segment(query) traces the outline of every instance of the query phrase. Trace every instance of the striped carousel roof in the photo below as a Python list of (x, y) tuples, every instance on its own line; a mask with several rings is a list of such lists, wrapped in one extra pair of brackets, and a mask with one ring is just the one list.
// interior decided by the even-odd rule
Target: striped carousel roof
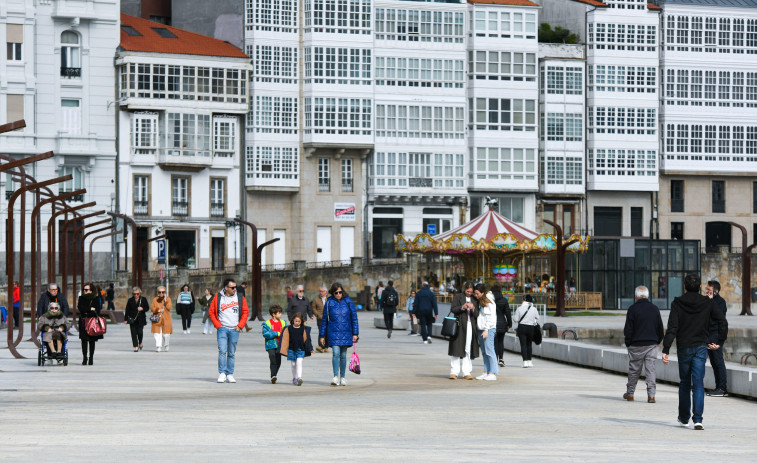
[(491, 209), (475, 219), (456, 228), (441, 234), (433, 236), (434, 241), (444, 241), (456, 234), (466, 234), (476, 241), (483, 239), (487, 240), (491, 240), (498, 234), (510, 234), (520, 241), (527, 240), (532, 240), (536, 238), (538, 234), (513, 222)]

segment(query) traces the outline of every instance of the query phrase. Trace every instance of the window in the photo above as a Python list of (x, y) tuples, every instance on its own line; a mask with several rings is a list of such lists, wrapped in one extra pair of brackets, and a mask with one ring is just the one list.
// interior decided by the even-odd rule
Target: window
[(670, 239), (675, 240), (684, 240), (684, 222), (671, 222), (671, 234)]
[(60, 127), (60, 131), (69, 135), (79, 135), (81, 132), (81, 115), (80, 100), (76, 99), (61, 99), (61, 120), (59, 121)]
[(134, 184), (133, 211), (134, 215), (149, 215), (149, 176), (134, 176)]
[[(757, 182), (753, 182), (753, 213), (757, 213)], [(755, 236), (755, 241), (757, 241), (757, 236)]]
[(81, 77), (80, 48), (79, 36), (77, 33), (70, 31), (64, 31), (61, 35), (61, 68), (60, 72), (62, 77), (66, 77), (70, 78), (75, 77)]
[(6, 24), (7, 60), (10, 61), (22, 61), (23, 59), (22, 49), (23, 41), (23, 25), (19, 24)]
[(475, 120), (470, 121), (471, 126), (478, 130), (528, 131), (535, 131), (536, 124), (535, 119), (536, 104), (535, 100), (512, 99), (482, 98), (475, 98), (475, 109), (473, 109), (473, 100), (471, 99), (471, 108), (475, 113)]
[(498, 197), (498, 205), (500, 214), (517, 223), (524, 223), (524, 198), (518, 197)]
[(725, 213), (725, 181), (712, 181), (712, 213)]
[(225, 217), (226, 215), (225, 205), (226, 189), (226, 180), (222, 178), (210, 178), (210, 217)]
[(187, 177), (172, 177), (172, 214), (176, 216), (189, 216), (189, 185), (190, 179)]
[(143, 35), (131, 26), (125, 25), (121, 25), (121, 29), (125, 32), (130, 36), (141, 36)]
[(342, 192), (349, 193), (353, 192), (353, 159), (341, 159), (341, 178), (342, 176), (341, 188)]
[(167, 128), (166, 132), (167, 136), (166, 142), (167, 154), (172, 155), (199, 156), (210, 156), (210, 115), (196, 114), (168, 113), (166, 117)]
[(671, 180), (670, 186), (671, 202), (671, 212), (684, 212), (684, 180)]
[(157, 34), (163, 38), (178, 38), (173, 32), (166, 28), (154, 27), (152, 27), (152, 30), (156, 32)]
[(328, 158), (318, 158), (318, 192), (330, 192), (330, 163)]
[(214, 156), (221, 157), (233, 157), (236, 150), (236, 118), (214, 118)]
[(158, 115), (154, 113), (136, 113), (132, 115), (131, 137), (132, 154), (156, 154), (158, 146)]
[[(83, 170), (79, 167), (63, 167), (60, 171), (60, 176), (73, 175), (72, 179), (59, 184), (59, 194), (64, 193), (72, 192), (83, 188), (84, 181), (83, 180)], [(66, 200), (68, 201), (83, 201), (83, 195), (77, 195)]]
[[(6, 121), (10, 123), (23, 119), (25, 114), (24, 107), (24, 94), (6, 94)], [(23, 132), (23, 129), (21, 129), (13, 132)]]
[(599, 236), (613, 236), (617, 237), (622, 235), (622, 207), (594, 207), (594, 235)]

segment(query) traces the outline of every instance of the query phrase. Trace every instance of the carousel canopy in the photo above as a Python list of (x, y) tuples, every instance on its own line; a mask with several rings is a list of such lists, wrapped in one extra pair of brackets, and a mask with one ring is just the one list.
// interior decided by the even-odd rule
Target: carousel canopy
[[(395, 248), (400, 251), (407, 252), (453, 254), (483, 252), (512, 253), (529, 252), (548, 252), (555, 251), (557, 246), (557, 238), (551, 234), (539, 234), (519, 225), (490, 209), (480, 216), (454, 229), (438, 235), (420, 234), (411, 239), (398, 234), (395, 238)], [(567, 250), (574, 252), (581, 252), (587, 250), (589, 238), (573, 235), (564, 241), (577, 240)]]

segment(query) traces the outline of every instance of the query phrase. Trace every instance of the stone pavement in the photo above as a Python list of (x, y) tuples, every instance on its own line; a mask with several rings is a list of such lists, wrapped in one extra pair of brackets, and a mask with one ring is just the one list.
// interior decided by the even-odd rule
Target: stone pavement
[[(94, 366), (81, 366), (79, 340), (72, 338), (70, 366), (36, 366), (36, 350), (23, 343), (27, 360), (11, 359), (8, 350), (0, 350), (0, 461), (180, 461), (184, 462), (249, 461), (566, 461), (587, 462), (668, 460), (674, 462), (707, 459), (732, 462), (755, 462), (757, 447), (754, 443), (756, 402), (733, 398), (705, 398), (704, 432), (675, 427), (677, 388), (658, 384), (657, 404), (621, 401), (626, 382), (623, 376), (536, 359), (533, 369), (521, 369), (519, 356), (506, 353), (507, 366), (496, 382), (448, 380), (447, 342), (437, 340), (426, 346), (403, 330), (386, 340), (386, 331), (372, 327), (374, 314), (362, 312), (360, 350), (363, 375), (348, 373), (349, 387), (330, 387), (331, 355), (319, 353), (305, 360), (303, 387), (292, 387), (288, 363), (282, 365), (279, 384), (269, 384), (268, 361), (259, 328), (241, 336), (237, 355), (236, 384), (217, 384), (215, 336), (202, 335), (197, 319), (192, 335), (173, 334), (169, 353), (132, 352), (127, 326), (109, 326), (106, 338), (97, 344)], [(481, 359), (474, 360), (474, 374), (482, 372)], [(153, 338), (146, 332), (145, 347), (153, 346)]]

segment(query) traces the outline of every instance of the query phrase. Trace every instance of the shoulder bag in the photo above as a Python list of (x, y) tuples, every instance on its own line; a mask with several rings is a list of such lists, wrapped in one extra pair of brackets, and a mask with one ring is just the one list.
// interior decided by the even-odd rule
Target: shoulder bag
[(86, 331), (89, 336), (101, 336), (105, 334), (107, 329), (106, 321), (103, 317), (97, 316), (86, 318), (85, 325)]
[(132, 324), (136, 323), (139, 314), (139, 310), (138, 310), (141, 306), (141, 297), (140, 299), (137, 303), (137, 313), (134, 317), (126, 316), (126, 320), (127, 324)]
[(349, 366), (349, 370), (356, 374), (361, 374), (361, 370), (360, 361), (357, 351), (357, 344), (354, 344), (353, 351), (350, 362)]
[(452, 315), (451, 310), (443, 320), (441, 334), (443, 336), (452, 339), (456, 338), (459, 332), (459, 328), (460, 322), (457, 317)]
[[(532, 326), (534, 327), (533, 340), (534, 344), (539, 345), (542, 343), (542, 331), (540, 326), (538, 323)], [(521, 326), (521, 322), (534, 306), (532, 304), (529, 308), (518, 321), (518, 328), (516, 329), (516, 333), (520, 333), (519, 332)]]

